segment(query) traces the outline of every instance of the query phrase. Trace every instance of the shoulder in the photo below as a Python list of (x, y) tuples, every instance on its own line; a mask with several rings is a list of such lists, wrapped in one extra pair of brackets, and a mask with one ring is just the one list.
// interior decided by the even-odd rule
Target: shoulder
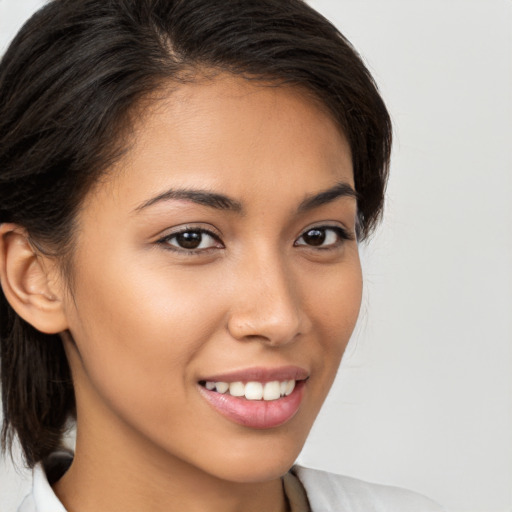
[(302, 483), (305, 489), (313, 512), (337, 512), (341, 509), (348, 512), (443, 512), (442, 508), (436, 503), (421, 495), (401, 488), (370, 483), (357, 479), (327, 472), (294, 465), (292, 471)]

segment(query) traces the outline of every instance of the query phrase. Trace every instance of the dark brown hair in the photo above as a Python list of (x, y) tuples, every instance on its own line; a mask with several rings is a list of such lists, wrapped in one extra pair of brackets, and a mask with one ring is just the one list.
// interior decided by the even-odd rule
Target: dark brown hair
[[(353, 160), (355, 185), (358, 195), (359, 239), (364, 239), (371, 233), (381, 214), (391, 146), (391, 128), (388, 114), (372, 78), (353, 47), (335, 27), (301, 0), (53, 0), (35, 14), (19, 32), (0, 62), (0, 223), (11, 222), (25, 227), (32, 242), (64, 260), (72, 246), (73, 224), (77, 209), (88, 190), (125, 150), (126, 133), (137, 104), (164, 84), (188, 82), (202, 70), (230, 72), (277, 86), (288, 84), (305, 88), (329, 110), (349, 141)], [(40, 334), (17, 315), (0, 292), (0, 338), (1, 376), (4, 422), (1, 442), (5, 450), (17, 434), (29, 467), (58, 449), (67, 419), (75, 413), (74, 393), (69, 369), (59, 335)]]

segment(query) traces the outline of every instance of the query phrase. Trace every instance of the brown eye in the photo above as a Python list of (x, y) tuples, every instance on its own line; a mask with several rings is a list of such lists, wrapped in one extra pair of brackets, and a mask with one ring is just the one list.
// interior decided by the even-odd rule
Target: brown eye
[(302, 235), (302, 238), (307, 245), (318, 246), (322, 245), (325, 241), (326, 237), (325, 229), (322, 229), (315, 228), (308, 231)]
[(172, 247), (172, 249), (178, 251), (193, 251), (200, 252), (211, 248), (222, 247), (222, 243), (220, 241), (214, 234), (202, 229), (189, 229), (169, 235), (158, 241)]
[(202, 233), (195, 231), (190, 231), (188, 232), (180, 233), (175, 236), (176, 243), (182, 248), (187, 249), (197, 249), (201, 244), (203, 237)]
[(354, 239), (344, 228), (336, 226), (321, 226), (319, 227), (314, 227), (306, 230), (297, 240), (294, 245), (301, 246), (315, 247), (321, 249), (326, 249), (335, 248), (342, 245), (343, 241)]

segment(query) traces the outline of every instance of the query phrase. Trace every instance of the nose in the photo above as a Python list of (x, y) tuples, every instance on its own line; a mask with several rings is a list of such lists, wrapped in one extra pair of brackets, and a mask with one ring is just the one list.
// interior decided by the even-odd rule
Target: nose
[(231, 335), (238, 340), (258, 340), (272, 346), (280, 346), (294, 341), (308, 329), (308, 319), (300, 295), (298, 283), (284, 262), (279, 257), (254, 259), (241, 265), (237, 274), (233, 299), (228, 320), (228, 329)]

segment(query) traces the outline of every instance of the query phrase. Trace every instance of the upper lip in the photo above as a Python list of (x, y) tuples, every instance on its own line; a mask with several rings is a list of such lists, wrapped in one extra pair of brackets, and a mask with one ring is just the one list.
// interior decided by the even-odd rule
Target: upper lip
[(303, 368), (289, 365), (291, 366), (284, 366), (271, 368), (265, 367), (253, 367), (220, 374), (211, 375), (201, 379), (199, 381), (218, 382), (251, 382), (249, 381), (264, 382), (294, 380), (306, 380), (309, 376), (309, 372)]

